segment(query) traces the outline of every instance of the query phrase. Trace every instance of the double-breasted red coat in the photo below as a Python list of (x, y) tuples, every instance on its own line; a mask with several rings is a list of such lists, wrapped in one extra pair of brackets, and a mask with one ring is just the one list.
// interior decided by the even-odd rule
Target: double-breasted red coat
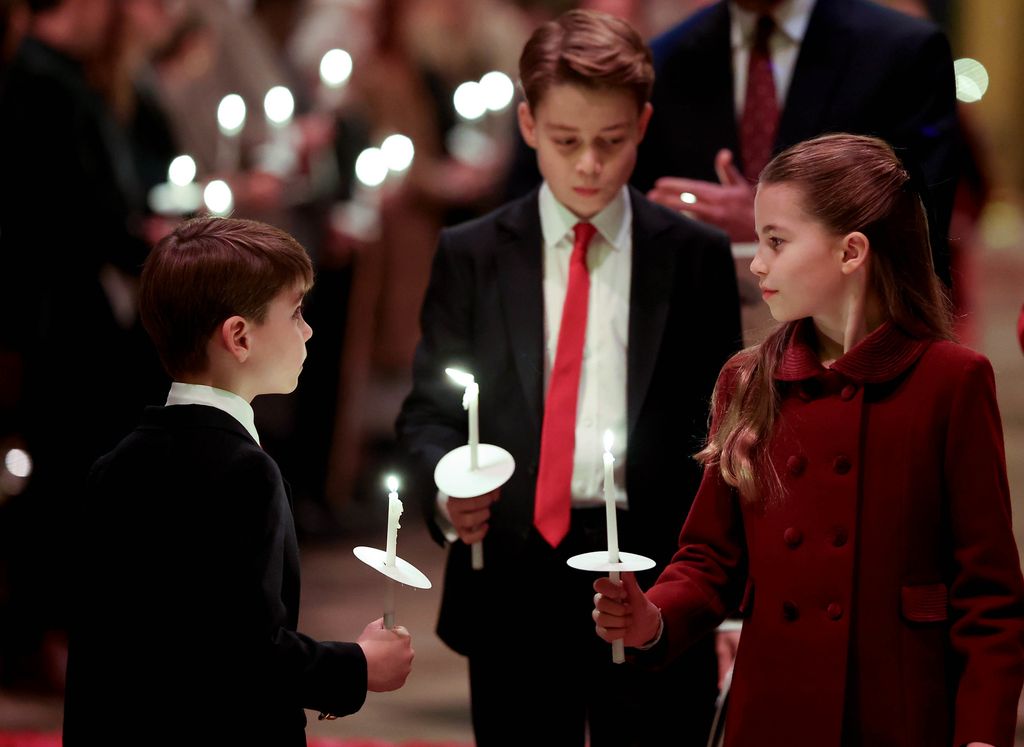
[(768, 451), (784, 486), (784, 496), (766, 504), (745, 501), (722, 480), (717, 467), (708, 468), (680, 539), (680, 549), (647, 596), (662, 609), (666, 640), (659, 648), (673, 655), (710, 630), (741, 601), (745, 620), (734, 673), (725, 737), (727, 747), (891, 747), (951, 747), (977, 740), (1002, 747), (1013, 746), (1018, 697), (1024, 680), (1024, 585), (1012, 530), (1004, 450), (991, 366), (983, 356), (952, 343), (915, 340), (887, 322), (827, 369), (821, 366), (809, 342), (810, 321), (798, 324), (775, 375), (782, 393), (780, 414)]

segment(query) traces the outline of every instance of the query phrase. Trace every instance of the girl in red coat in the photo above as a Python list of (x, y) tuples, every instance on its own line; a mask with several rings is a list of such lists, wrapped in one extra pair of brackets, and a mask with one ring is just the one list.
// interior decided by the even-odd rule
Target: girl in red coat
[(761, 174), (755, 206), (759, 247), (750, 267), (779, 326), (764, 342), (733, 357), (718, 379), (708, 446), (698, 455), (706, 470), (674, 559), (646, 595), (627, 573), (621, 585), (602, 578), (595, 585), (597, 635), (640, 649), (636, 658), (654, 663), (672, 658), (738, 608), (744, 617), (725, 729), (726, 747), (982, 747), (1012, 747), (1024, 668), (1024, 585), (1012, 530), (1002, 434), (991, 367), (986, 358), (951, 341), (947, 301), (932, 269), (924, 209), (905, 169), (887, 143), (872, 138), (834, 134), (796, 145), (776, 157)]

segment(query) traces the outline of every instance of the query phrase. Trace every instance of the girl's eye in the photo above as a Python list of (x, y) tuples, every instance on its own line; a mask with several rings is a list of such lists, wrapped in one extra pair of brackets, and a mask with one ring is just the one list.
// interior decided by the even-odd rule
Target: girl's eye
[(781, 238), (773, 236), (769, 236), (767, 240), (768, 245), (773, 249), (778, 249), (783, 242)]
[(556, 139), (556, 145), (563, 147), (569, 147), (575, 144), (575, 139)]
[(296, 309), (293, 315), (294, 318), (301, 318), (304, 307), (305, 306), (301, 305), (296, 308)]

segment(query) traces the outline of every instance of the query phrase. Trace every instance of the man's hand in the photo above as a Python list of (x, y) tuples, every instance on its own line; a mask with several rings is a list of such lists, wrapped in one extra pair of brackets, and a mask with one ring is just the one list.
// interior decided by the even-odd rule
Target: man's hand
[(634, 573), (627, 572), (622, 574), (622, 580), (617, 582), (605, 577), (598, 578), (593, 585), (596, 592), (594, 599), (595, 607), (592, 615), (595, 622), (597, 635), (608, 643), (621, 638), (626, 646), (637, 647), (647, 644), (657, 635), (661, 622), (661, 610), (647, 599), (637, 584)]
[(657, 180), (654, 187), (646, 196), (652, 201), (723, 229), (733, 242), (751, 242), (756, 240), (753, 212), (754, 188), (736, 168), (731, 151), (722, 148), (715, 157), (715, 167), (720, 184), (698, 180), (675, 177), (664, 177)]
[(467, 544), (471, 544), (482, 541), (489, 528), (490, 506), (500, 498), (500, 488), (488, 493), (470, 498), (448, 498), (447, 507), (453, 525), (460, 539)]
[(356, 642), (362, 649), (367, 662), (367, 687), (369, 691), (384, 692), (396, 690), (403, 686), (411, 670), (414, 653), (409, 632), (401, 625), (390, 630), (383, 628), (383, 618), (379, 618), (367, 625)]

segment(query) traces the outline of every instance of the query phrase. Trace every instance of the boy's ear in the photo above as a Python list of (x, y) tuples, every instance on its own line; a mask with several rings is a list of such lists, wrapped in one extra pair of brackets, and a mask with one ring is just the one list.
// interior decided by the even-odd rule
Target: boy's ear
[(523, 101), (518, 104), (517, 113), (520, 131), (525, 142), (532, 148), (536, 149), (537, 145), (536, 122), (533, 116), (528, 102)]
[(640, 113), (638, 123), (638, 135), (637, 142), (642, 141), (644, 137), (653, 112), (653, 107), (650, 102), (646, 102)]
[(250, 324), (244, 317), (236, 315), (225, 320), (220, 327), (220, 341), (229, 354), (233, 356), (239, 363), (244, 363), (251, 351)]
[(841, 271), (848, 275), (865, 266), (870, 254), (870, 243), (865, 234), (858, 231), (846, 235), (842, 240), (842, 259)]

